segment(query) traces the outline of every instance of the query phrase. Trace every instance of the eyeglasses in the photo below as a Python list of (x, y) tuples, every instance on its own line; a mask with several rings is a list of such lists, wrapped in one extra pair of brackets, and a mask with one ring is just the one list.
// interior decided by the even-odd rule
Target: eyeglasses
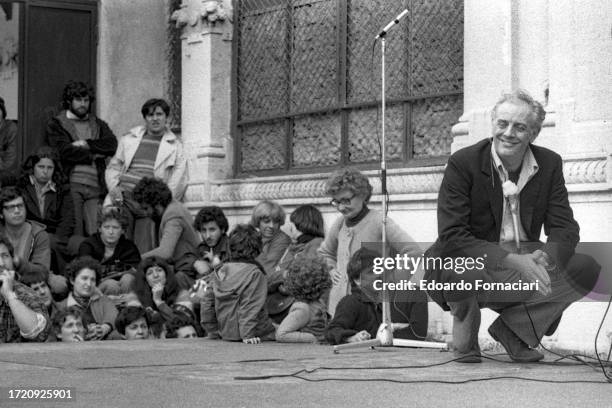
[(10, 212), (10, 211), (19, 210), (21, 211), (22, 210), (25, 208), (25, 204), (23, 203), (18, 203), (20, 204), (5, 205), (4, 204), (3, 209)]
[(330, 203), (334, 208), (338, 208), (341, 205), (345, 206), (349, 206), (356, 195), (357, 194), (353, 194), (350, 198), (334, 199), (331, 200)]

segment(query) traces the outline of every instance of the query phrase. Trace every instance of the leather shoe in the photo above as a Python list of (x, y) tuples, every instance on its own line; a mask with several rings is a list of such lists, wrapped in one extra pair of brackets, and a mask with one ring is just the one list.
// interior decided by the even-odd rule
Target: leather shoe
[(544, 358), (543, 354), (536, 350), (532, 349), (524, 342), (509, 328), (506, 325), (501, 318), (497, 318), (489, 328), (488, 331), (492, 338), (502, 344), (511, 359), (517, 362), (535, 362)]
[(454, 357), (454, 361), (460, 363), (481, 363), (482, 361), (480, 352), (476, 351), (471, 351), (467, 353), (461, 353), (457, 351), (453, 351)]
[(460, 351), (456, 349), (453, 350), (454, 361), (460, 363), (481, 363), (481, 355), (480, 348), (477, 342), (472, 348), (472, 349), (465, 352)]

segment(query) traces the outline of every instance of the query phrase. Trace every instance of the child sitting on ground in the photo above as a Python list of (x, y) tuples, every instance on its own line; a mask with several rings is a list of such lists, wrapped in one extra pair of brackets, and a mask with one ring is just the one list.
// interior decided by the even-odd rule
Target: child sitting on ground
[[(382, 292), (375, 289), (374, 282), (382, 277), (373, 272), (374, 259), (379, 258), (380, 254), (367, 248), (359, 248), (351, 258), (347, 266), (348, 279), (351, 284), (351, 294), (341, 299), (337, 307), (336, 312), (326, 331), (325, 336), (328, 342), (332, 344), (359, 342), (375, 338), (382, 321)], [(396, 293), (390, 293), (390, 318), (397, 330), (392, 335), (397, 338), (423, 340), (427, 333), (428, 318), (427, 299), (424, 291), (414, 289), (406, 292), (400, 302)]]
[(264, 340), (273, 340), (275, 329), (265, 309), (267, 289), (266, 277), (261, 266), (255, 260), (262, 248), (261, 234), (251, 225), (238, 225), (229, 236), (230, 262), (225, 263), (221, 268), (211, 273), (210, 285), (204, 293), (204, 298), (201, 303), (201, 324), (208, 334), (208, 338), (221, 338), (228, 341), (242, 341), (248, 344), (259, 343)]
[(324, 341), (324, 333), (327, 320), (326, 306), (321, 297), (325, 291), (331, 287), (331, 280), (324, 261), (312, 255), (297, 258), (289, 267), (284, 283), (284, 287), (295, 299), (288, 313), (279, 326), (276, 333), (276, 341), (280, 342), (303, 343), (315, 343)]

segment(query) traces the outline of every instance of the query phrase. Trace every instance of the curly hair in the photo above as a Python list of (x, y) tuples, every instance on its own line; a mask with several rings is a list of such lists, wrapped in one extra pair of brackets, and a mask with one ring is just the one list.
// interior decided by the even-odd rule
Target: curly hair
[(291, 215), (290, 220), (295, 226), (297, 230), (304, 234), (308, 234), (317, 237), (324, 237), (324, 221), (321, 213), (314, 205), (302, 205), (295, 209)]
[(194, 228), (198, 231), (202, 228), (203, 224), (210, 222), (215, 222), (223, 234), (226, 233), (229, 227), (229, 224), (227, 219), (221, 208), (217, 206), (204, 206), (198, 213), (195, 218), (194, 224)]
[(187, 326), (193, 326), (195, 331), (195, 322), (191, 318), (186, 315), (182, 313), (174, 314), (174, 317), (169, 321), (165, 324), (166, 330), (166, 338), (177, 338), (177, 331), (181, 328)]
[(336, 172), (327, 180), (326, 187), (326, 195), (333, 196), (344, 190), (348, 190), (359, 196), (363, 196), (366, 203), (370, 200), (373, 188), (369, 181), (368, 177), (355, 169), (347, 168), (346, 169), (342, 169)]
[(289, 293), (298, 300), (307, 302), (319, 299), (327, 289), (329, 289), (332, 285), (327, 266), (323, 260), (315, 256), (298, 256), (291, 264), (288, 269), (284, 282), (284, 286)]
[(372, 271), (374, 264), (374, 259), (381, 257), (380, 253), (366, 247), (362, 247), (355, 252), (352, 256), (347, 266), (347, 275), (350, 281), (354, 281), (360, 278), (360, 277), (364, 272), (368, 272), (373, 273)]
[(168, 103), (163, 99), (152, 98), (146, 101), (143, 105), (141, 109), (141, 113), (144, 119), (148, 115), (153, 113), (157, 107), (160, 107), (167, 117), (170, 113), (170, 107)]
[(99, 262), (93, 258), (89, 256), (81, 256), (71, 261), (66, 267), (65, 272), (65, 276), (67, 276), (71, 282), (74, 281), (82, 270), (87, 269), (93, 270), (95, 272), (96, 280), (96, 284), (99, 283), (101, 275), (101, 267)]
[(269, 218), (273, 221), (278, 223), (282, 226), (284, 224), (286, 216), (285, 212), (281, 206), (277, 203), (273, 201), (265, 200), (258, 203), (255, 207), (253, 211), (251, 219), (251, 223), (254, 227), (258, 228), (261, 220), (265, 218)]
[(243, 260), (253, 260), (261, 253), (262, 247), (262, 239), (261, 235), (254, 226), (247, 224), (238, 224), (229, 235), (229, 247), (231, 259), (236, 260), (242, 259)]
[(492, 120), (495, 120), (497, 115), (497, 110), (500, 105), (506, 102), (526, 104), (530, 109), (532, 113), (532, 121), (531, 125), (534, 135), (538, 135), (541, 130), (546, 114), (545, 110), (541, 103), (537, 101), (526, 91), (522, 89), (518, 89), (510, 93), (504, 93), (495, 105), (491, 112)]
[(172, 193), (166, 183), (159, 179), (151, 177), (145, 177), (140, 180), (133, 190), (133, 199), (140, 204), (147, 204), (153, 207), (160, 205), (164, 207), (168, 206), (172, 200)]
[(35, 153), (27, 157), (22, 166), (22, 173), (19, 185), (19, 187), (23, 188), (23, 186), (30, 182), (29, 176), (34, 174), (34, 167), (44, 158), (50, 159), (54, 165), (54, 169), (52, 177), (52, 180), (58, 187), (64, 184), (68, 181), (64, 173), (59, 159), (59, 155), (56, 150), (48, 146), (42, 146), (37, 149)]
[(63, 92), (62, 98), (62, 102), (64, 109), (70, 108), (72, 102), (75, 97), (83, 97), (88, 96), (90, 101), (90, 111), (92, 105), (95, 100), (95, 92), (94, 88), (90, 85), (80, 81), (74, 81), (70, 80), (65, 86)]
[(115, 322), (115, 328), (120, 334), (125, 335), (125, 328), (135, 321), (141, 318), (144, 318), (148, 326), (150, 326), (150, 321), (145, 309), (140, 306), (127, 306), (120, 311), (116, 318)]
[(114, 206), (106, 206), (100, 208), (98, 212), (98, 227), (101, 227), (106, 221), (111, 220), (116, 220), (120, 225), (123, 230), (127, 230), (129, 224), (129, 220), (128, 216), (126, 212), (123, 208)]

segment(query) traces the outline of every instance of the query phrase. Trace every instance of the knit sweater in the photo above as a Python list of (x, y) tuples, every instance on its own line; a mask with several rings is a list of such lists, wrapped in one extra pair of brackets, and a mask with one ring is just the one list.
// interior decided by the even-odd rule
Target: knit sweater
[[(369, 243), (378, 247), (370, 247), (381, 253), (382, 231), (382, 214), (375, 210), (370, 210), (364, 218), (353, 227), (347, 227), (343, 216), (337, 218), (318, 251), (331, 269), (330, 273), (333, 277), (336, 270), (340, 273), (340, 282), (333, 285), (330, 294), (328, 308), (328, 313), (333, 317), (339, 301), (350, 292), (350, 288), (346, 272), (348, 263), (353, 254), (365, 243)], [(387, 249), (386, 253), (388, 257), (393, 257), (397, 254), (405, 254), (409, 256), (420, 257), (423, 253), (421, 249), (407, 233), (391, 219), (387, 219), (386, 239)]]

